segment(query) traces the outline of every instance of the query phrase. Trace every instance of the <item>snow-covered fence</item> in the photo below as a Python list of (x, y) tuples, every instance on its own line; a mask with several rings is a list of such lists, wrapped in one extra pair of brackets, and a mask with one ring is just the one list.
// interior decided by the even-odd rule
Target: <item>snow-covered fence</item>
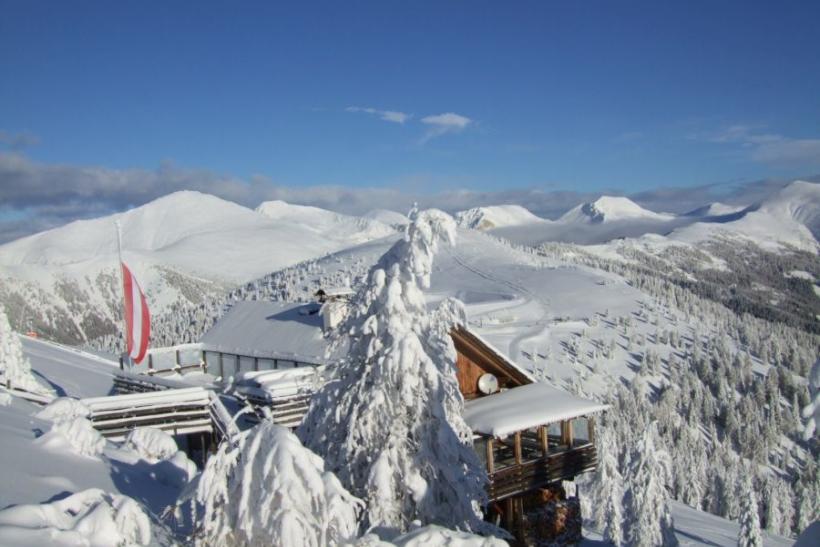
[(141, 393), (159, 391), (170, 389), (179, 389), (191, 387), (190, 385), (182, 381), (171, 378), (164, 378), (160, 376), (134, 373), (125, 371), (121, 371), (114, 375), (113, 381), (115, 393), (120, 394)]
[(116, 440), (123, 440), (131, 430), (140, 427), (151, 427), (163, 430), (173, 435), (181, 435), (195, 433), (213, 433), (213, 427), (210, 409), (211, 393), (203, 387), (181, 389), (168, 389), (161, 391), (82, 399), (91, 412), (90, 419), (93, 425), (103, 436)]
[[(205, 373), (209, 373), (225, 382), (234, 377), (247, 372), (270, 370), (288, 370), (298, 368), (322, 366), (321, 359), (317, 357), (314, 361), (307, 361), (304, 357), (282, 352), (269, 352), (230, 348), (202, 343), (193, 343), (150, 349), (142, 364), (133, 369), (139, 373), (152, 376), (165, 374), (182, 373), (191, 370), (200, 370)], [(121, 370), (126, 368), (121, 361)]]
[(269, 414), (274, 423), (290, 428), (295, 428), (301, 423), (308, 409), (311, 396), (324, 382), (324, 366), (297, 369), (250, 372), (240, 375), (232, 388), (232, 393), (252, 406), (256, 411), (257, 417)]

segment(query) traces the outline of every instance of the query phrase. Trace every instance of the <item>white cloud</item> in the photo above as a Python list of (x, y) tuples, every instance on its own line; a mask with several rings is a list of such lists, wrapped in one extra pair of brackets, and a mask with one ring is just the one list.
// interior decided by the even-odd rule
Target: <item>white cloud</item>
[(469, 118), (455, 113), (450, 112), (446, 113), (427, 116), (421, 119), (421, 122), (431, 127), (420, 141), (422, 144), (434, 138), (450, 133), (457, 133), (462, 131), (474, 122)]
[(378, 116), (381, 120), (396, 123), (403, 124), (413, 116), (411, 115), (400, 111), (382, 110), (369, 107), (360, 107), (350, 106), (345, 109), (345, 111), (353, 113), (365, 113)]
[(714, 143), (739, 145), (747, 154), (749, 159), (760, 163), (777, 164), (820, 165), (820, 139), (799, 139), (761, 131), (759, 127), (739, 124), (730, 126), (708, 136), (707, 140)]

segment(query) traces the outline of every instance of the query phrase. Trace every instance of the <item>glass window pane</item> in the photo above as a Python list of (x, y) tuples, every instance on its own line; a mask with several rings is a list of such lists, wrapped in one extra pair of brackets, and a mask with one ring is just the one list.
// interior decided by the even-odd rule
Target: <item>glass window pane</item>
[(585, 444), (589, 442), (589, 434), (588, 419), (584, 417), (576, 418), (572, 421), (574, 445)]

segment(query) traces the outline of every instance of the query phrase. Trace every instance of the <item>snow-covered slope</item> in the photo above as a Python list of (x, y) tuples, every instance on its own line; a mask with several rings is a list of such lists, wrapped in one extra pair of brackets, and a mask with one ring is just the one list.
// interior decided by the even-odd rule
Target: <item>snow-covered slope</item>
[(409, 219), (405, 215), (395, 211), (384, 209), (374, 209), (364, 213), (363, 217), (380, 222), (387, 225), (398, 226), (409, 224)]
[(185, 191), (171, 194), (132, 210), (102, 218), (75, 222), (0, 246), (0, 302), (5, 303), (12, 325), (24, 332), (31, 329), (66, 342), (79, 343), (88, 338), (117, 331), (119, 296), (119, 280), (115, 221), (121, 223), (123, 257), (146, 291), (153, 314), (161, 313), (179, 302), (199, 303), (208, 296), (223, 293), (231, 286), (259, 277), (268, 272), (362, 242), (394, 233), (393, 229), (379, 222), (340, 215), (320, 209), (288, 205), (282, 202), (269, 202), (261, 207), (263, 214), (219, 198), (196, 192)]
[(700, 222), (674, 231), (668, 237), (673, 240), (694, 243), (718, 237), (741, 237), (767, 248), (777, 248), (785, 243), (806, 251), (817, 252), (820, 233), (820, 184), (811, 182), (795, 181), (786, 186), (778, 192), (758, 204), (733, 215), (726, 217), (723, 222)]
[(535, 215), (522, 206), (516, 205), (500, 205), (496, 206), (479, 207), (459, 212), (455, 216), (458, 225), (462, 227), (480, 230), (489, 230), (502, 227), (524, 225), (534, 223), (542, 223), (546, 221)]
[(747, 206), (742, 206), (730, 205), (718, 202), (714, 202), (702, 206), (686, 213), (685, 216), (694, 217), (718, 217), (735, 214), (744, 210)]
[(353, 245), (392, 234), (394, 230), (384, 223), (377, 220), (360, 217), (353, 217), (314, 207), (290, 204), (280, 200), (264, 202), (257, 207), (256, 212), (276, 221), (297, 225), (313, 231), (320, 235), (345, 244), (345, 246)]

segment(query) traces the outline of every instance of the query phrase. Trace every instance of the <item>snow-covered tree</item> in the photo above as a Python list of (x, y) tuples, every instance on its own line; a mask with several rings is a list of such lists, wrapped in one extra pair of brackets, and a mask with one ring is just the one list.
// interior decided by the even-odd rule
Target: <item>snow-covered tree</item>
[(195, 537), (197, 545), (218, 546), (226, 545), (237, 546), (278, 545), (318, 547), (341, 544), (356, 537), (357, 529), (357, 515), (361, 508), (361, 502), (348, 493), (333, 474), (325, 470), (322, 459), (304, 447), (293, 433), (267, 419), (258, 426), (222, 443), (217, 453), (209, 459), (193, 494), (192, 504), (196, 526)]
[(803, 436), (804, 440), (808, 440), (812, 438), (820, 421), (820, 358), (814, 364), (811, 370), (809, 381), (811, 393), (811, 402), (803, 409), (802, 414), (807, 421), (804, 427)]
[(742, 481), (739, 490), (741, 507), (740, 520), (740, 529), (738, 537), (738, 547), (762, 547), (762, 538), (759, 519), (757, 501), (749, 473), (745, 477)]
[(646, 429), (640, 442), (633, 451), (627, 477), (627, 491), (625, 497), (625, 533), (626, 545), (638, 547), (665, 546), (673, 546), (678, 544), (674, 531), (674, 524), (667, 502), (668, 494), (666, 488), (670, 475), (670, 465), (669, 457), (665, 450), (657, 447), (657, 425), (653, 422)]
[(619, 546), (623, 544), (623, 478), (618, 468), (618, 450), (615, 439), (609, 429), (601, 427), (597, 436), (597, 450), (599, 461), (593, 480), (593, 487), (591, 499), (592, 517), (597, 529), (602, 533), (604, 540), (614, 545)]
[(11, 327), (4, 309), (0, 305), (0, 383), (6, 386), (44, 395), (51, 394), (51, 390), (39, 383), (32, 373), (30, 363), (23, 353), (20, 339)]
[(463, 307), (455, 300), (446, 300), (432, 313), (428, 313), (422, 289), (429, 287), (433, 258), (440, 243), (454, 244), (455, 226), (453, 219), (441, 211), (430, 210), (415, 214), (405, 234), (371, 269), (367, 282), (354, 299), (350, 315), (339, 330), (350, 343), (347, 359), (334, 368), (332, 379), (315, 395), (299, 433), (307, 446), (324, 457), (329, 467), (352, 492), (367, 502), (364, 525), (406, 530), (413, 520), (471, 531), (487, 530), (478, 510), (485, 501), (486, 475), (472, 447), (471, 431), (462, 418), (463, 404), (456, 377), (456, 354), (449, 333), (454, 323), (464, 322)]

